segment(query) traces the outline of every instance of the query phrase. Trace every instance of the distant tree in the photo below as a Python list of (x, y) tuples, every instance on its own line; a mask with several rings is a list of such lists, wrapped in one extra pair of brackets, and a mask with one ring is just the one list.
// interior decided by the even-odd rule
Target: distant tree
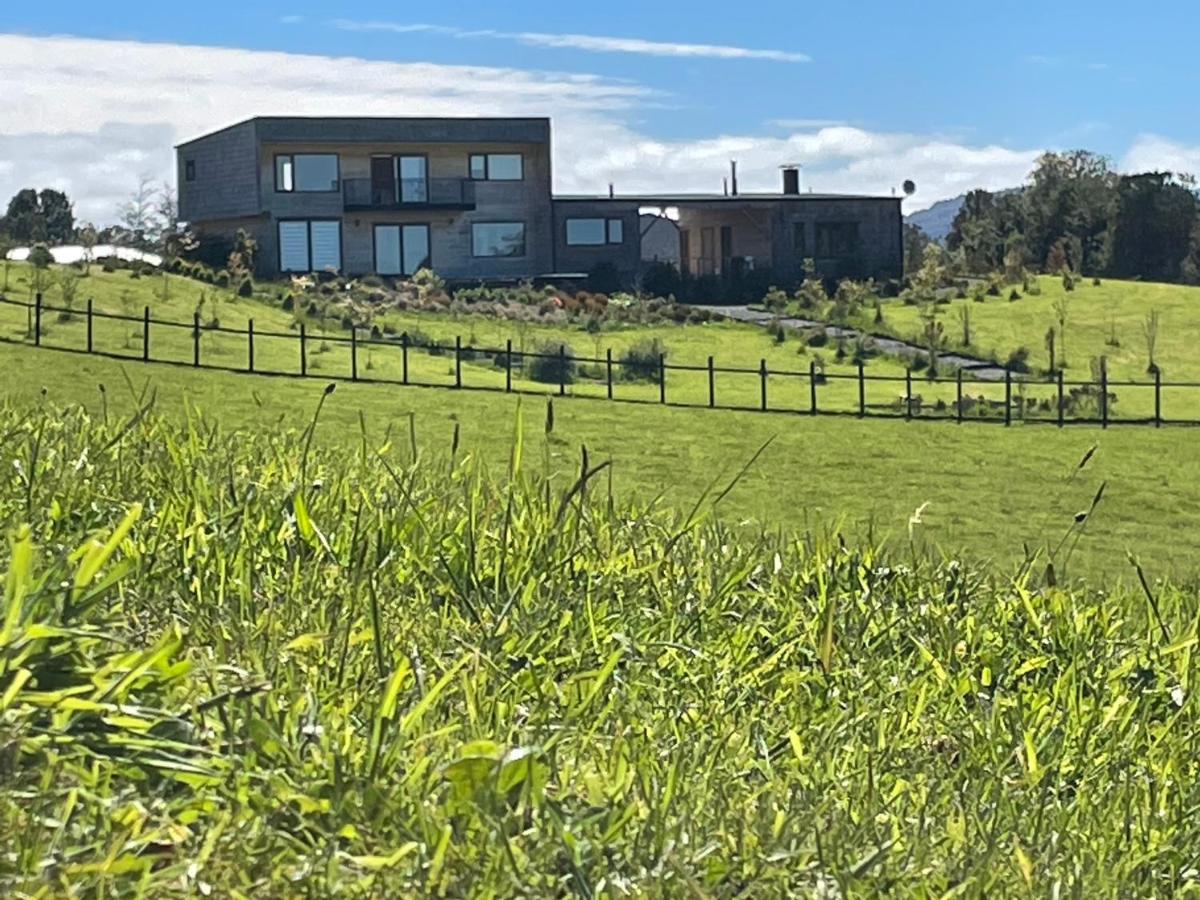
[(71, 203), (65, 193), (54, 189), (43, 189), (40, 193), (33, 188), (24, 188), (11, 198), (4, 219), (4, 231), (14, 240), (20, 243), (48, 242), (58, 244), (69, 242), (74, 230), (74, 216)]
[(1170, 173), (1156, 172), (1121, 177), (1119, 186), (1117, 208), (1112, 229), (1112, 258), (1108, 271), (1111, 276), (1122, 278), (1140, 277), (1157, 281), (1176, 281), (1182, 276), (1184, 264), (1191, 254), (1193, 233), (1197, 225), (1197, 201), (1186, 180), (1181, 181)]
[(931, 243), (931, 239), (919, 226), (906, 223), (903, 227), (903, 270), (906, 276), (918, 270), (922, 263), (926, 247)]
[(1068, 295), (1065, 293), (1055, 299), (1053, 303), (1053, 310), (1059, 326), (1058, 337), (1059, 364), (1060, 368), (1066, 368), (1067, 362), (1065, 335), (1065, 331), (1069, 318), (1070, 304)]
[(0, 293), (4, 293), (8, 291), (9, 287), (9, 272), (11, 262), (8, 257), (9, 252), (14, 248), (14, 241), (6, 234), (0, 231), (0, 265), (3, 271), (3, 281), (0, 287)]
[(121, 243), (129, 243), (142, 250), (152, 249), (158, 237), (160, 194), (151, 177), (144, 174), (139, 180), (138, 185), (129, 198), (119, 209), (119, 221), (124, 233), (115, 236), (122, 238)]
[(77, 229), (76, 239), (83, 251), (83, 259), (85, 272), (89, 269), (93, 259), (95, 247), (98, 241), (98, 234), (96, 228), (90, 223), (85, 223)]
[(995, 196), (988, 191), (976, 190), (968, 193), (952, 224), (950, 232), (947, 237), (947, 247), (952, 251), (962, 251), (967, 271), (978, 274), (998, 269), (1004, 254), (1004, 237), (999, 228), (995, 212)]
[(48, 188), (42, 190), (39, 195), (39, 206), (44, 222), (45, 240), (53, 244), (67, 244), (72, 238), (75, 231), (75, 221), (72, 203), (64, 192)]
[(1071, 261), (1076, 271), (1089, 274), (1101, 271), (1106, 263), (1105, 254), (1106, 233), (1115, 204), (1117, 178), (1107, 157), (1084, 150), (1075, 150), (1064, 153), (1046, 153), (1040, 157), (1023, 194), (1026, 221), (1024, 230), (1033, 259), (1046, 259), (1054, 242), (1067, 237), (1077, 238), (1081, 249), (1079, 257)]

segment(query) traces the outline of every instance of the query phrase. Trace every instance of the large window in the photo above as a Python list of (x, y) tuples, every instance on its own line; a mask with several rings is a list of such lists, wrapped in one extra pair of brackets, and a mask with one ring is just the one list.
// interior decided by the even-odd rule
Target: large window
[(511, 181), (519, 181), (523, 179), (523, 158), (521, 154), (495, 154), (471, 154), (469, 166), (471, 179), (476, 180)]
[(279, 222), (279, 269), (284, 272), (340, 271), (341, 267), (341, 222), (334, 220), (289, 220)]
[(275, 182), (276, 192), (335, 192), (339, 190), (339, 157), (335, 154), (293, 154), (289, 155), (276, 155), (275, 160)]
[(375, 272), (381, 275), (411, 275), (420, 269), (430, 267), (430, 231), (428, 225), (376, 225), (374, 231), (375, 255)]
[(836, 258), (852, 256), (858, 252), (859, 246), (859, 227), (857, 222), (838, 222), (834, 223), (816, 223), (816, 256), (823, 258)]
[(569, 246), (596, 246), (608, 244), (619, 244), (623, 242), (623, 220), (615, 218), (608, 219), (598, 218), (567, 218), (566, 223), (566, 241)]
[(474, 257), (519, 257), (525, 255), (525, 224), (518, 222), (493, 222), (472, 224), (472, 252)]

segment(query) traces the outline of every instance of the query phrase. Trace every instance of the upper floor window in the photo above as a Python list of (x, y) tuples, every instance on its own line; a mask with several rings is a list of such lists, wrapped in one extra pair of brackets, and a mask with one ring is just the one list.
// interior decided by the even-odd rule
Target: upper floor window
[(476, 257), (519, 257), (525, 255), (525, 224), (520, 222), (493, 222), (491, 223), (473, 223), (472, 228), (472, 254)]
[(339, 158), (337, 154), (290, 154), (275, 156), (275, 182), (276, 192), (335, 192), (339, 190)]
[(850, 257), (859, 251), (859, 226), (857, 222), (837, 222), (833, 223), (816, 223), (816, 256), (824, 258)]
[(470, 175), (471, 180), (516, 181), (523, 180), (523, 156), (518, 153), (491, 153), (489, 154), (471, 154), (469, 163)]
[(194, 160), (185, 160), (185, 181), (192, 182), (196, 180), (196, 165)]
[(616, 218), (567, 218), (566, 223), (566, 241), (569, 246), (597, 246), (607, 244), (619, 244), (623, 242), (623, 220)]

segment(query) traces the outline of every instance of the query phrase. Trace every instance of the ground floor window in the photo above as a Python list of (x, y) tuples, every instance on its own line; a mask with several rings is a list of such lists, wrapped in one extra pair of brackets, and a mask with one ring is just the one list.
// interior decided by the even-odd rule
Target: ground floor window
[(341, 271), (341, 222), (336, 220), (289, 220), (279, 222), (279, 269), (284, 272)]
[(420, 269), (430, 267), (430, 230), (428, 225), (394, 225), (382, 224), (374, 227), (375, 271), (381, 275), (411, 275)]
[(619, 244), (623, 242), (623, 220), (616, 218), (609, 219), (599, 218), (567, 218), (566, 223), (566, 241), (569, 246), (596, 246), (608, 244)]
[(834, 223), (816, 223), (816, 248), (818, 257), (827, 258), (834, 258), (851, 256), (858, 252), (859, 236), (859, 227), (857, 222), (838, 222)]
[(518, 257), (526, 255), (525, 234), (525, 224), (520, 222), (492, 222), (488, 223), (473, 223), (472, 228), (472, 254), (476, 257)]

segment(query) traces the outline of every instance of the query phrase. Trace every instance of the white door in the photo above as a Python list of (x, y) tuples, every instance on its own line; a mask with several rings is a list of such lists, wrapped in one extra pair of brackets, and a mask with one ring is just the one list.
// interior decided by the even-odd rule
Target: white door
[(286, 272), (299, 272), (306, 273), (311, 271), (309, 255), (309, 239), (308, 222), (285, 221), (279, 223), (280, 270)]
[(375, 268), (377, 274), (393, 276), (403, 274), (403, 270), (401, 258), (401, 248), (400, 227), (395, 225), (377, 225), (374, 230), (375, 252)]
[(312, 271), (341, 271), (341, 242), (340, 221), (314, 221), (310, 223), (311, 233)]

